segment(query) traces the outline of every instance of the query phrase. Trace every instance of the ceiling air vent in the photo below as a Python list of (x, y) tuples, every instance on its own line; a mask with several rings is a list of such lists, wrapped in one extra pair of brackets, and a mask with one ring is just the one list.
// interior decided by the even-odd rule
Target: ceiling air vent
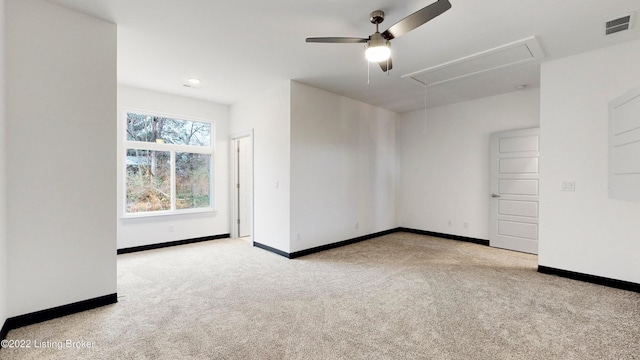
[(606, 22), (605, 31), (606, 31), (606, 35), (610, 35), (618, 32), (628, 30), (631, 28), (633, 19), (633, 13), (626, 15)]

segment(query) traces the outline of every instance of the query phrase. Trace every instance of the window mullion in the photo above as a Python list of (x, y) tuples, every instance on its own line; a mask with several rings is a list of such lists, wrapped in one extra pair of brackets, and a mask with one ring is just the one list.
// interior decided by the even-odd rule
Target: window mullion
[(170, 153), (171, 165), (171, 174), (170, 179), (171, 192), (170, 190), (171, 198), (171, 211), (176, 211), (176, 200), (177, 202), (176, 195), (176, 154), (175, 150), (171, 150)]
[(126, 147), (131, 149), (146, 150), (163, 151), (167, 151), (168, 147), (167, 145), (148, 142), (147, 142), (126, 141), (125, 144)]

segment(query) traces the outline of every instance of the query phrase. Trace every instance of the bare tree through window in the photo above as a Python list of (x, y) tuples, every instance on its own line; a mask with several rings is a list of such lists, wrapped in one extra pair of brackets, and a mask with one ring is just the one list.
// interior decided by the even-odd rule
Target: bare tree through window
[(189, 209), (208, 208), (212, 207), (212, 158), (213, 154), (212, 137), (212, 123), (178, 119), (169, 117), (127, 112), (126, 163), (126, 213), (143, 213)]

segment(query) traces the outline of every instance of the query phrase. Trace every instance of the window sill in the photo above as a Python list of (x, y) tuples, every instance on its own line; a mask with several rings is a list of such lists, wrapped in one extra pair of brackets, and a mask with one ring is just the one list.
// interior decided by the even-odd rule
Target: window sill
[(126, 213), (121, 216), (122, 219), (131, 219), (144, 218), (157, 217), (170, 216), (181, 215), (198, 214), (211, 213), (216, 216), (217, 212), (214, 208), (199, 208), (197, 209), (171, 210), (165, 211), (146, 212), (134, 213)]

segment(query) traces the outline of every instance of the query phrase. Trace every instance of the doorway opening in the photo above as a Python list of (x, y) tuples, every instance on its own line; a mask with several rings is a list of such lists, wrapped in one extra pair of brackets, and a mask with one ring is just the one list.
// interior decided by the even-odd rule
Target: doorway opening
[(253, 131), (236, 134), (231, 137), (232, 152), (232, 170), (233, 178), (232, 185), (233, 189), (232, 194), (232, 237), (243, 238), (249, 240), (252, 244), (253, 232)]

